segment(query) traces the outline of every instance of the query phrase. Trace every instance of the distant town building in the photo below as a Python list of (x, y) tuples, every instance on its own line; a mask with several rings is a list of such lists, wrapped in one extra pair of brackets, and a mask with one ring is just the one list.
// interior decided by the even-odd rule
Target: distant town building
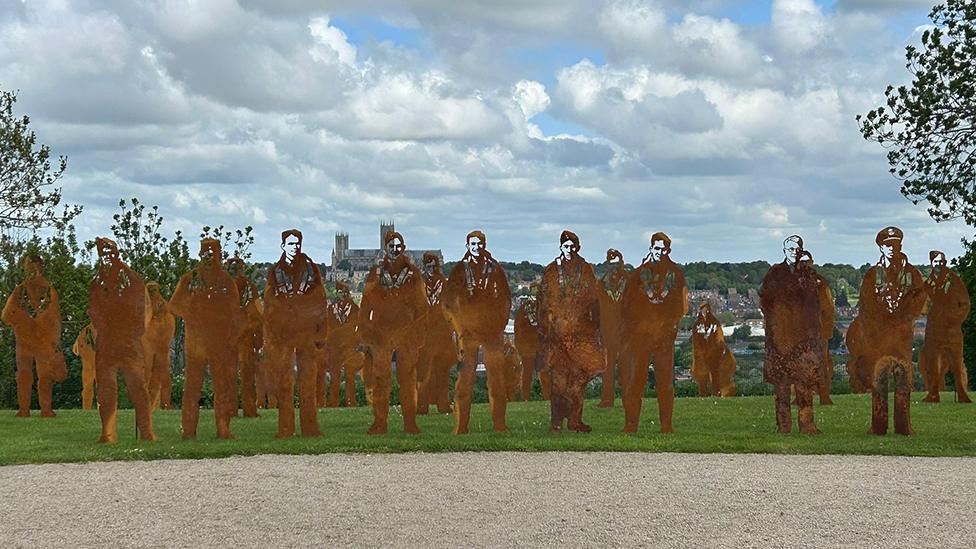
[[(379, 223), (379, 247), (374, 249), (349, 249), (349, 234), (345, 232), (339, 232), (335, 234), (335, 245), (332, 252), (330, 270), (333, 278), (350, 278), (356, 280), (362, 277), (384, 254), (384, 240), (387, 232), (395, 230), (394, 221)], [(443, 261), (442, 250), (413, 250), (408, 247), (407, 252), (416, 265), (420, 266), (424, 254), (428, 252), (436, 254)], [(354, 273), (351, 278), (348, 273)]]

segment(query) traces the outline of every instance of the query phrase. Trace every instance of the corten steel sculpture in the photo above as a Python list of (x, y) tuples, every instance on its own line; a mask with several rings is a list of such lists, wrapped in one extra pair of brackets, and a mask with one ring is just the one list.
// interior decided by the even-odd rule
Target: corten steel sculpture
[(649, 250), (641, 265), (629, 274), (624, 292), (621, 331), (623, 350), (622, 384), (625, 413), (625, 432), (632, 433), (637, 432), (649, 365), (653, 357), (655, 384), (662, 433), (673, 433), (672, 418), (674, 395), (673, 380), (674, 376), (673, 353), (679, 322), (688, 310), (688, 290), (682, 270), (670, 258), (671, 240), (664, 232), (658, 232), (651, 236)]
[(788, 433), (792, 430), (791, 403), (791, 387), (796, 387), (799, 432), (806, 434), (816, 434), (820, 432), (814, 421), (813, 393), (820, 385), (823, 375), (823, 341), (820, 313), (821, 309), (820, 292), (821, 281), (811, 263), (804, 260), (805, 253), (801, 236), (793, 235), (784, 240), (784, 261), (771, 266), (764, 278), (760, 290), (760, 302), (765, 324), (765, 347), (764, 380), (774, 386), (777, 432)]
[(1, 314), (3, 322), (11, 326), (15, 337), (16, 380), (18, 403), (17, 417), (30, 417), (31, 394), (35, 364), (37, 371), (37, 392), (42, 417), (56, 417), (52, 406), (53, 383), (64, 380), (67, 376), (66, 364), (60, 347), (61, 323), (58, 293), (42, 274), (43, 260), (35, 254), (24, 258), (22, 265), (26, 275), (26, 279), (15, 287), (8, 298)]
[(600, 329), (603, 343), (606, 354), (607, 367), (602, 377), (602, 386), (601, 399), (598, 406), (602, 408), (613, 407), (615, 398), (616, 370), (620, 361), (621, 341), (620, 326), (621, 328), (622, 300), (627, 278), (623, 256), (618, 250), (612, 248), (607, 250), (606, 257), (606, 269), (600, 280), (601, 285), (600, 300)]
[(96, 333), (92, 324), (88, 323), (80, 332), (72, 346), (72, 352), (81, 359), (82, 367), (82, 407), (86, 410), (92, 409), (95, 399), (95, 367), (96, 345)]
[(714, 315), (709, 302), (702, 302), (699, 307), (696, 319), (691, 328), (692, 358), (691, 377), (698, 386), (700, 396), (735, 396), (736, 388), (733, 378), (736, 367), (736, 361), (731, 350), (725, 342), (721, 324)]
[(418, 378), (420, 382), (418, 393), (418, 414), (427, 414), (430, 405), (436, 405), (438, 413), (451, 413), (449, 379), (451, 370), (459, 361), (457, 345), (452, 325), (446, 315), (441, 298), (446, 279), (442, 272), (439, 256), (427, 251), (423, 257), (422, 271), (428, 306), (423, 332), (423, 344), (418, 362)]
[(305, 438), (322, 435), (317, 421), (316, 390), (317, 354), (316, 347), (324, 342), (327, 335), (326, 304), (327, 299), (319, 268), (302, 250), (302, 233), (295, 228), (281, 233), (282, 256), (268, 271), (264, 300), (265, 365), (273, 387), (279, 412), (277, 438), (293, 437), (295, 430), (295, 417), (294, 402), (296, 366), (297, 370), (301, 433)]
[(887, 227), (878, 233), (875, 240), (881, 251), (879, 262), (867, 271), (861, 285), (859, 299), (859, 312), (849, 329), (848, 341), (856, 340), (856, 367), (864, 371), (859, 376), (870, 383), (872, 394), (872, 434), (886, 435), (888, 427), (888, 390), (889, 378), (893, 378), (895, 387), (894, 424), (896, 434), (913, 435), (910, 419), (910, 398), (914, 383), (912, 368), (912, 348), (914, 321), (921, 313), (927, 298), (922, 277), (917, 268), (910, 264), (902, 249), (903, 232), (896, 227)]
[(520, 379), (521, 363), (520, 358), (513, 344), (506, 340), (503, 347), (506, 397), (509, 402), (516, 402), (516, 389)]
[(951, 372), (953, 376), (958, 403), (971, 403), (966, 390), (968, 378), (963, 358), (963, 338), (961, 326), (970, 311), (970, 300), (966, 286), (958, 275), (948, 267), (945, 254), (937, 249), (929, 253), (932, 270), (925, 282), (924, 288), (929, 302), (924, 344), (919, 355), (919, 367), (928, 393), (924, 402), (940, 402), (939, 391), (944, 390), (946, 373)]
[(96, 249), (99, 260), (95, 276), (89, 287), (89, 302), (88, 313), (98, 337), (98, 350), (95, 357), (98, 407), (102, 425), (99, 443), (115, 443), (118, 439), (116, 424), (118, 390), (116, 377), (120, 369), (123, 373), (129, 398), (135, 410), (136, 422), (139, 438), (146, 440), (156, 440), (152, 427), (152, 419), (145, 379), (145, 355), (143, 345), (143, 336), (150, 317), (148, 293), (141, 277), (120, 260), (118, 247), (114, 241), (106, 238), (96, 238)]
[(223, 439), (233, 438), (230, 429), (230, 419), (237, 414), (237, 349), (235, 345), (244, 319), (240, 307), (240, 298), (235, 281), (223, 268), (220, 243), (217, 239), (206, 238), (201, 241), (199, 254), (200, 262), (178, 282), (170, 302), (171, 311), (185, 320), (186, 330), (184, 384), (181, 410), (182, 414), (182, 437), (187, 440), (196, 438), (199, 416), (199, 403), (205, 372), (209, 369), (214, 395), (214, 409), (217, 437)]
[(236, 339), (237, 359), (241, 388), (241, 406), (244, 417), (259, 417), (257, 410), (258, 398), (258, 372), (260, 355), (263, 344), (263, 323), (262, 318), (263, 308), (256, 285), (246, 276), (244, 261), (237, 256), (226, 260), (225, 269), (234, 280), (239, 296), (239, 306), (242, 321), (239, 335)]
[[(362, 369), (363, 361), (363, 353), (359, 350), (360, 342), (357, 326), (359, 307), (352, 299), (348, 285), (340, 280), (336, 285), (335, 299), (328, 306), (326, 350), (325, 360), (330, 372), (330, 384), (328, 388), (328, 406), (333, 407), (340, 405), (340, 376), (344, 374), (345, 380), (344, 405), (348, 407), (357, 406), (356, 373)], [(323, 397), (324, 387), (319, 391), (319, 398)]]
[[(829, 341), (832, 337), (835, 323), (835, 302), (828, 281), (820, 274), (816, 273), (819, 284), (820, 319), (822, 346), (822, 357), (823, 367), (818, 389), (820, 405), (833, 405), (830, 393), (834, 371), (833, 362), (829, 349)], [(812, 255), (806, 252), (811, 268), (813, 265)]]
[(417, 341), (428, 308), (422, 275), (406, 253), (405, 241), (400, 233), (388, 230), (384, 238), (384, 255), (370, 271), (366, 280), (360, 307), (358, 328), (365, 353), (363, 370), (367, 391), (367, 400), (373, 410), (374, 421), (367, 431), (369, 435), (383, 434), (388, 431), (389, 402), (392, 385), (392, 359), (396, 356), (396, 372), (405, 432), (417, 435), (420, 431), (416, 423), (417, 401), (417, 377), (416, 367), (419, 351)]
[(570, 431), (591, 432), (591, 427), (582, 421), (584, 392), (588, 381), (606, 369), (606, 358), (600, 335), (600, 313), (599, 294), (601, 290), (591, 265), (579, 254), (580, 240), (573, 232), (566, 230), (560, 236), (560, 255), (546, 267), (542, 278), (538, 307), (539, 324), (542, 335), (542, 360), (551, 375), (550, 412), (550, 432), (561, 432), (565, 420)]
[(505, 382), (503, 346), (504, 334), (511, 308), (511, 293), (504, 270), (486, 248), (486, 235), (477, 229), (466, 236), (467, 251), (461, 260), (454, 266), (443, 291), (444, 307), (458, 335), (462, 360), (455, 388), (455, 404), (456, 426), (453, 434), (464, 434), (468, 432), (471, 402), (480, 350), (487, 373), (488, 393), (494, 431), (507, 431), (505, 418), (507, 402)]
[(538, 284), (533, 283), (530, 287), (530, 295), (519, 297), (520, 303), (514, 321), (514, 337), (516, 349), (520, 356), (521, 370), (520, 394), (523, 401), (530, 401), (534, 373), (539, 372), (542, 400), (550, 400), (551, 376), (549, 372), (543, 369), (541, 358), (541, 336), (538, 323), (537, 308)]
[(176, 322), (165, 298), (161, 293), (159, 285), (154, 282), (148, 282), (146, 288), (149, 296), (151, 316), (143, 336), (143, 343), (146, 360), (146, 368), (145, 377), (150, 401), (152, 409), (171, 409), (171, 345), (174, 335)]

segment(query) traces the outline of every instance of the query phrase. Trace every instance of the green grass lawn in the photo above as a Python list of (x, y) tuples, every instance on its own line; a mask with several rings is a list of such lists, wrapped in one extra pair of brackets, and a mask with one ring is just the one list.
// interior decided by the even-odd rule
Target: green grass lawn
[(916, 392), (912, 406), (913, 426), (918, 436), (904, 437), (892, 434), (880, 438), (866, 434), (870, 425), (870, 395), (835, 395), (833, 406), (816, 406), (816, 420), (824, 435), (814, 436), (775, 434), (773, 397), (683, 398), (676, 399), (673, 436), (658, 433), (656, 401), (645, 400), (640, 433), (630, 436), (622, 434), (623, 411), (618, 398), (615, 409), (598, 409), (595, 401), (587, 401), (583, 419), (593, 426), (593, 433), (548, 435), (548, 402), (511, 403), (508, 408), (509, 433), (492, 433), (487, 404), (473, 405), (470, 435), (453, 436), (453, 415), (420, 416), (421, 436), (404, 435), (397, 407), (390, 412), (390, 435), (368, 437), (364, 434), (372, 419), (369, 408), (320, 410), (319, 420), (325, 434), (322, 438), (275, 440), (277, 412), (262, 410), (260, 419), (239, 418), (231, 424), (236, 440), (216, 440), (212, 410), (202, 410), (198, 441), (181, 441), (179, 410), (154, 412), (154, 426), (159, 442), (136, 442), (132, 410), (119, 411), (120, 443), (113, 445), (95, 444), (101, 430), (97, 411), (61, 410), (54, 419), (42, 419), (36, 410), (31, 418), (14, 418), (14, 411), (0, 410), (0, 464), (198, 458), (275, 453), (282, 454), (474, 451), (615, 451), (737, 453), (918, 455), (922, 456), (976, 456), (976, 406), (953, 403), (952, 393), (944, 393), (942, 404), (933, 405), (917, 402), (925, 394)]

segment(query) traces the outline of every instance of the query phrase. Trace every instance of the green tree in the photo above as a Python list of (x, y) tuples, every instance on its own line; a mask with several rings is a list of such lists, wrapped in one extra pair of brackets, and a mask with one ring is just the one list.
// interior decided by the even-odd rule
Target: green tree
[[(128, 202), (122, 198), (119, 203), (121, 212), (114, 214), (111, 229), (112, 234), (119, 247), (121, 259), (144, 278), (145, 282), (157, 282), (165, 296), (171, 295), (179, 278), (191, 268), (192, 264), (189, 247), (181, 232), (176, 230), (172, 241), (161, 233), (164, 218), (160, 215), (158, 205), (148, 209), (136, 198), (131, 198)], [(85, 245), (88, 250), (94, 249), (94, 241), (88, 241)]]
[(80, 213), (82, 208), (76, 205), (66, 205), (59, 213), (58, 209), (61, 204), (61, 188), (54, 186), (66, 170), (68, 160), (63, 156), (59, 157), (56, 166), (52, 167), (50, 147), (42, 144), (38, 146), (36, 135), (30, 128), (30, 118), (26, 115), (19, 117), (14, 115), (13, 108), (16, 101), (16, 93), (0, 90), (0, 229), (26, 229), (32, 231), (42, 228), (63, 225)]
[(730, 337), (733, 341), (739, 341), (744, 340), (752, 336), (752, 331), (750, 325), (743, 324), (735, 328), (732, 333)]
[(901, 193), (915, 203), (927, 201), (929, 214), (937, 221), (961, 217), (970, 225), (976, 225), (976, 100), (976, 2), (972, 0), (950, 0), (934, 7), (929, 16), (935, 27), (922, 33), (920, 48), (913, 45), (906, 46), (906, 66), (913, 78), (910, 86), (886, 87), (886, 104), (857, 117), (864, 138), (879, 143), (889, 149), (887, 156), (891, 173), (902, 181)]
[(840, 307), (849, 307), (850, 305), (846, 290), (847, 289), (839, 288), (835, 292), (835, 306)]
[[(928, 213), (936, 222), (960, 217), (970, 226), (976, 225), (976, 64), (976, 0), (948, 0), (933, 8), (929, 16), (935, 26), (921, 34), (921, 48), (911, 45), (906, 47), (906, 66), (913, 79), (910, 86), (887, 86), (885, 104), (857, 118), (863, 136), (889, 149), (887, 156), (891, 173), (902, 182), (901, 193), (914, 202), (926, 201)], [(952, 261), (966, 285), (972, 299), (976, 290), (976, 241), (964, 240), (965, 254)], [(976, 380), (976, 324), (971, 316), (963, 323), (965, 360), (972, 385)]]

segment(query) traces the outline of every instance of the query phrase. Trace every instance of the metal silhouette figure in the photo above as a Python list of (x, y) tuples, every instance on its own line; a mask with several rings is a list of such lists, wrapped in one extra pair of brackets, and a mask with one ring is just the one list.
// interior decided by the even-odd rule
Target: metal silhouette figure
[(277, 438), (288, 438), (295, 434), (295, 384), (297, 372), (300, 425), (302, 437), (316, 437), (322, 435), (317, 419), (316, 382), (318, 349), (327, 338), (326, 294), (318, 266), (302, 251), (303, 235), (298, 229), (289, 229), (281, 233), (281, 257), (269, 268), (264, 296), (264, 335), (265, 363), (279, 412)]
[(82, 408), (86, 410), (92, 409), (95, 402), (95, 367), (96, 345), (96, 333), (92, 324), (90, 322), (81, 330), (72, 346), (72, 352), (81, 359), (82, 367)]
[(777, 432), (788, 433), (792, 430), (791, 399), (791, 387), (796, 387), (799, 432), (806, 434), (820, 434), (813, 417), (813, 392), (820, 386), (823, 375), (823, 340), (820, 314), (821, 310), (821, 281), (811, 263), (807, 261), (802, 238), (797, 235), (793, 235), (784, 240), (784, 261), (771, 266), (763, 280), (760, 291), (760, 301), (765, 323), (766, 349), (764, 368), (764, 380), (774, 386)]
[(113, 443), (118, 441), (116, 425), (118, 393), (117, 376), (120, 369), (124, 377), (129, 398), (135, 408), (136, 424), (139, 438), (146, 440), (157, 440), (153, 432), (151, 410), (145, 378), (145, 358), (143, 338), (151, 313), (146, 286), (141, 277), (120, 259), (117, 244), (108, 238), (95, 238), (98, 261), (96, 274), (89, 287), (89, 304), (88, 313), (98, 337), (98, 350), (95, 357), (97, 398), (102, 427), (99, 443)]
[(663, 231), (651, 235), (649, 250), (641, 265), (629, 274), (624, 292), (621, 334), (623, 339), (623, 379), (625, 418), (624, 432), (637, 433), (649, 366), (653, 358), (655, 385), (662, 433), (673, 433), (674, 371), (673, 356), (679, 321), (688, 311), (688, 290), (682, 270), (670, 259), (671, 240)]
[(914, 321), (921, 313), (926, 301), (925, 283), (918, 269), (911, 264), (902, 250), (903, 232), (896, 227), (886, 227), (877, 234), (876, 242), (881, 252), (880, 260), (866, 272), (860, 288), (859, 311), (848, 331), (848, 343), (853, 359), (848, 365), (854, 369), (852, 379), (857, 379), (859, 383), (867, 383), (872, 393), (872, 434), (885, 435), (888, 429), (888, 394), (889, 380), (893, 378), (895, 395), (894, 414), (894, 429), (897, 434), (913, 435), (910, 419), (910, 400), (914, 382), (913, 375), (912, 348)]
[(207, 238), (201, 240), (199, 255), (201, 261), (178, 282), (170, 302), (171, 311), (184, 319), (186, 328), (185, 363), (182, 405), (182, 438), (196, 439), (199, 416), (200, 396), (206, 370), (209, 370), (214, 392), (214, 413), (218, 438), (231, 440), (230, 420), (237, 415), (237, 339), (244, 321), (237, 285), (232, 277), (223, 269), (220, 243), (217, 239)]
[(426, 323), (423, 329), (423, 344), (418, 362), (418, 377), (420, 384), (418, 391), (418, 414), (427, 414), (431, 405), (436, 405), (438, 413), (451, 413), (449, 378), (451, 369), (460, 361), (456, 335), (443, 307), (442, 294), (447, 279), (442, 272), (439, 256), (427, 251), (423, 257), (422, 273), (429, 310), (426, 314)]
[(613, 407), (615, 399), (615, 385), (620, 378), (615, 372), (619, 367), (621, 359), (621, 327), (623, 296), (626, 285), (628, 274), (626, 270), (623, 255), (617, 249), (609, 248), (606, 254), (606, 269), (600, 280), (602, 290), (599, 295), (600, 299), (600, 330), (605, 351), (607, 365), (602, 377), (601, 399), (598, 406), (602, 408)]
[(511, 308), (511, 293), (504, 270), (486, 248), (486, 235), (480, 231), (472, 231), (465, 237), (467, 252), (454, 267), (445, 286), (442, 297), (445, 309), (458, 335), (462, 361), (455, 388), (455, 411), (456, 419), (455, 434), (467, 434), (477, 364), (481, 355), (487, 372), (489, 400), (494, 431), (507, 431), (506, 412), (507, 399), (505, 383), (503, 345), (504, 334)]
[(161, 293), (159, 285), (154, 282), (148, 282), (146, 286), (150, 301), (151, 316), (143, 337), (143, 343), (146, 356), (146, 368), (145, 379), (152, 409), (168, 409), (172, 408), (171, 397), (171, 346), (174, 335), (176, 324), (175, 318), (169, 308), (168, 303)]
[(340, 403), (340, 380), (344, 374), (345, 384), (344, 405), (348, 407), (357, 406), (356, 373), (362, 369), (363, 355), (360, 350), (360, 341), (357, 325), (360, 307), (352, 300), (349, 286), (340, 280), (335, 287), (335, 299), (329, 303), (328, 316), (328, 332), (325, 348), (325, 361), (329, 374), (328, 395), (324, 384), (318, 389), (319, 406), (324, 400), (327, 407), (337, 407)]
[(691, 327), (692, 357), (691, 377), (698, 386), (700, 396), (735, 396), (736, 388), (733, 378), (736, 367), (736, 361), (731, 350), (725, 342), (721, 324), (714, 314), (708, 302), (703, 302), (699, 306), (695, 321)]
[(246, 275), (244, 261), (238, 257), (232, 257), (225, 262), (225, 269), (235, 282), (239, 297), (239, 308), (242, 320), (240, 332), (235, 340), (237, 352), (237, 369), (239, 373), (241, 389), (241, 407), (243, 417), (258, 417), (258, 392), (266, 393), (267, 389), (260, 371), (263, 367), (260, 361), (261, 352), (263, 347), (263, 307), (257, 287)]
[(958, 403), (970, 403), (971, 399), (966, 392), (968, 377), (963, 358), (963, 335), (961, 327), (970, 310), (970, 301), (967, 288), (957, 273), (948, 267), (945, 254), (934, 249), (929, 255), (932, 270), (926, 280), (924, 288), (929, 304), (924, 344), (920, 351), (918, 364), (927, 392), (924, 402), (936, 403), (940, 401), (940, 391), (945, 389), (945, 375), (952, 372)]
[(422, 275), (406, 253), (405, 239), (398, 231), (387, 231), (384, 240), (384, 254), (370, 271), (365, 283), (363, 297), (360, 304), (358, 328), (365, 354), (363, 370), (367, 391), (367, 400), (373, 410), (374, 421), (367, 431), (369, 435), (385, 434), (388, 430), (389, 401), (392, 388), (392, 360), (396, 360), (396, 374), (400, 392), (400, 401), (405, 433), (420, 434), (416, 421), (417, 409), (417, 364), (419, 349), (416, 340), (419, 331), (424, 324), (424, 316), (428, 308)]
[(37, 372), (37, 393), (42, 417), (56, 417), (52, 404), (54, 383), (66, 379), (67, 371), (65, 360), (60, 346), (61, 324), (58, 292), (43, 275), (43, 261), (37, 254), (23, 258), (22, 266), (26, 274), (26, 279), (15, 287), (8, 298), (2, 312), (2, 321), (12, 327), (15, 339), (16, 378), (18, 407), (17, 417), (30, 417), (31, 393), (35, 367)]
[(536, 371), (540, 380), (542, 400), (550, 400), (551, 376), (549, 371), (543, 369), (540, 352), (541, 348), (541, 336), (539, 329), (537, 312), (538, 284), (534, 283), (530, 286), (530, 295), (519, 297), (519, 306), (514, 319), (514, 337), (516, 350), (520, 356), (521, 370), (520, 395), (523, 402), (531, 399), (533, 378)]
[(578, 236), (567, 230), (560, 235), (560, 255), (547, 266), (543, 274), (538, 305), (539, 328), (543, 335), (542, 350), (543, 362), (550, 372), (552, 383), (550, 397), (550, 432), (561, 432), (565, 421), (569, 430), (588, 433), (592, 428), (582, 421), (584, 389), (591, 379), (606, 369), (606, 357), (600, 334), (600, 313), (599, 294), (601, 289), (590, 264), (579, 255), (580, 243)]

